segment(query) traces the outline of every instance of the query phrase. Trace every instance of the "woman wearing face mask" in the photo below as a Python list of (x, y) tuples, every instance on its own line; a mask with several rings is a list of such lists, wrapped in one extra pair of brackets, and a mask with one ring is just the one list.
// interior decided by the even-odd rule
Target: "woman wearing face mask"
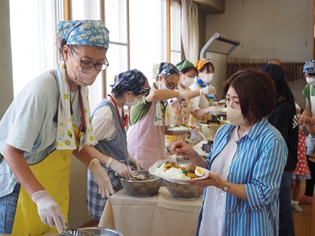
[[(178, 85), (178, 91), (182, 92), (186, 92), (187, 97), (190, 99), (184, 107), (175, 100), (177, 99), (172, 99), (169, 101), (172, 112), (172, 118), (171, 127), (178, 125), (182, 125), (187, 126), (196, 127), (196, 119), (190, 119), (191, 115), (196, 118), (200, 118), (205, 115), (209, 113), (209, 108), (205, 109), (199, 109), (199, 107), (196, 100), (190, 98), (198, 97), (201, 94), (205, 95), (215, 93), (215, 87), (207, 86), (198, 90), (193, 91), (188, 87), (193, 84), (195, 76), (197, 75), (197, 70), (193, 64), (185, 59), (175, 65), (179, 72), (180, 79)], [(173, 142), (186, 139), (183, 135), (166, 135), (165, 140), (166, 138), (166, 147), (171, 149)]]
[(166, 158), (165, 151), (165, 137), (166, 129), (171, 123), (171, 112), (166, 99), (176, 98), (178, 102), (187, 102), (188, 98), (184, 93), (173, 90), (177, 87), (179, 80), (179, 72), (173, 64), (164, 62), (160, 64), (158, 73), (156, 77), (156, 82), (152, 84), (150, 92), (147, 96), (143, 96), (137, 104), (131, 107), (130, 112), (130, 126), (127, 133), (127, 138), (128, 150), (131, 155), (140, 162), (142, 166), (146, 169), (152, 166), (155, 162)]
[[(197, 71), (198, 69), (198, 74), (193, 83), (190, 87), (191, 90), (198, 90), (198, 91), (203, 88), (204, 88), (210, 84), (213, 78), (214, 70), (214, 65), (210, 62), (211, 61), (206, 59), (202, 59), (197, 61), (196, 66)], [(193, 99), (196, 100), (196, 101), (200, 109), (205, 109), (212, 105), (212, 99), (214, 98), (215, 90), (214, 90), (212, 94), (208, 94), (200, 93), (200, 96), (199, 96)]]
[(194, 165), (209, 169), (205, 179), (192, 182), (192, 184), (205, 187), (203, 201), (196, 235), (206, 235), (210, 233), (214, 235), (253, 235), (257, 236), (278, 235), (279, 225), (279, 202), (278, 198), (282, 173), (285, 165), (288, 152), (286, 144), (281, 134), (268, 122), (267, 117), (273, 110), (276, 102), (276, 92), (272, 79), (266, 74), (258, 71), (244, 70), (235, 73), (225, 82), (223, 88), (227, 101), (227, 117), (231, 124), (223, 125), (217, 132), (210, 152), (204, 161), (193, 148), (181, 141), (175, 143), (172, 148), (179, 154), (189, 158)]
[[(309, 124), (314, 126), (315, 124), (315, 85), (315, 60), (309, 60), (304, 64), (303, 68), (303, 72), (306, 79), (307, 84), (304, 88), (302, 93), (306, 99), (306, 107), (301, 116), (307, 116), (311, 117)], [(315, 135), (309, 134), (307, 141), (307, 157), (309, 169), (311, 173), (311, 179), (306, 180), (306, 186), (304, 195), (299, 198), (299, 202), (310, 204), (314, 203), (313, 202), (313, 196), (315, 180)]]
[(99, 191), (104, 198), (114, 192), (109, 177), (99, 162), (106, 164), (128, 179), (133, 174), (125, 165), (115, 161), (110, 161), (109, 157), (99, 152), (93, 147), (94, 141), (88, 97), (88, 90), (87, 85), (91, 85), (100, 71), (105, 70), (108, 65), (106, 57), (109, 41), (109, 33), (103, 22), (99, 20), (81, 20), (79, 21), (62, 21), (58, 24), (60, 63), (55, 69), (43, 73), (29, 83), (25, 87), (16, 97), (6, 112), (0, 123), (1, 130), (0, 139), (0, 234), (29, 235), (41, 235), (46, 232), (55, 231), (62, 232), (67, 221), (69, 197), (68, 188), (71, 153), (89, 168), (97, 182)]
[[(92, 121), (94, 129), (94, 140), (98, 142), (95, 146), (95, 148), (104, 154), (112, 157), (119, 162), (131, 164), (136, 169), (140, 169), (140, 163), (128, 154), (126, 134), (125, 128), (128, 121), (128, 116), (124, 114), (123, 109), (124, 105), (130, 107), (133, 105), (137, 104), (144, 94), (149, 93), (149, 84), (147, 79), (143, 73), (135, 69), (121, 73), (115, 77), (115, 82), (113, 86), (111, 94), (108, 99), (104, 99), (96, 108), (94, 112)], [(108, 198), (104, 198), (97, 192), (97, 183), (90, 170), (88, 173), (88, 194), (87, 198), (89, 213), (92, 218), (99, 221)], [(119, 191), (123, 187), (120, 183), (120, 177), (115, 175), (115, 171), (109, 169), (106, 165), (101, 164), (108, 174), (115, 192)]]

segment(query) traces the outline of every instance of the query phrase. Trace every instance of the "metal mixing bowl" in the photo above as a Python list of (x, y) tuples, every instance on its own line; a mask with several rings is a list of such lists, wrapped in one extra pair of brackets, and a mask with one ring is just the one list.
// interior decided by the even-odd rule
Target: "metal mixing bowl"
[(180, 182), (172, 182), (165, 180), (164, 181), (168, 190), (175, 199), (182, 200), (194, 200), (199, 198), (203, 193), (203, 188), (202, 188), (198, 186), (192, 185), (188, 183)]
[(135, 196), (141, 196), (141, 197), (154, 195), (158, 192), (163, 181), (163, 179), (150, 174), (148, 174), (146, 179), (145, 180), (141, 180), (133, 179), (128, 180), (121, 178), (121, 183), (126, 192), (130, 195)]
[[(86, 228), (78, 228), (80, 229), (88, 232), (92, 234), (90, 235), (97, 236), (123, 236), (120, 232), (110, 229), (98, 227), (88, 227)], [(77, 232), (73, 234), (69, 234), (72, 235), (79, 236), (86, 235), (82, 233), (78, 231), (79, 232)], [(58, 236), (67, 236), (67, 233), (63, 232), (65, 233), (58, 234)]]

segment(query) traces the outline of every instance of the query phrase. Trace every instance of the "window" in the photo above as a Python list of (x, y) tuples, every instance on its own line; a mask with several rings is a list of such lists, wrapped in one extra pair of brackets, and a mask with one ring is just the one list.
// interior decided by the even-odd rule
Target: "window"
[[(129, 69), (137, 69), (143, 72), (149, 80), (152, 78), (152, 71), (153, 65), (167, 60), (166, 23), (166, 0), (77, 0), (71, 2), (71, 13), (68, 17), (73, 20), (86, 19), (104, 19), (106, 27), (110, 30), (110, 42), (107, 57), (110, 65), (106, 70), (106, 87), (103, 83), (105, 73), (100, 73), (97, 79), (93, 85), (89, 86), (91, 111), (96, 107), (96, 105), (108, 94), (104, 94), (104, 86), (106, 89), (106, 93), (110, 93), (111, 89), (110, 85), (114, 84), (114, 76)], [(10, 0), (11, 31), (14, 90), (14, 96), (31, 80), (46, 70), (53, 69), (59, 60), (56, 44), (56, 34), (58, 21), (63, 20), (63, 5), (65, 0), (30, 0), (26, 1)], [(181, 60), (180, 4), (175, 1), (171, 1), (171, 61), (174, 65)], [(23, 15), (23, 24), (21, 24), (20, 15)], [(101, 8), (103, 1), (105, 4), (104, 9)]]
[(145, 74), (148, 79), (152, 79), (152, 71), (153, 65), (162, 61), (166, 61), (166, 51), (164, 47), (166, 38), (162, 29), (165, 29), (163, 18), (165, 18), (165, 14), (161, 14), (162, 10), (162, 4), (161, 0), (130, 0), (130, 57), (131, 69), (135, 68), (139, 70)]
[(181, 5), (177, 2), (175, 1), (171, 1), (171, 14), (170, 12), (171, 18), (171, 45), (171, 62), (175, 65), (179, 62), (181, 61), (181, 12)]
[(111, 87), (114, 83), (114, 76), (124, 71), (128, 70), (128, 66), (129, 62), (128, 57), (128, 44), (127, 13), (127, 0), (105, 0), (105, 26), (110, 30), (109, 36), (110, 40), (109, 49), (107, 55), (108, 60), (110, 65), (106, 71), (106, 86), (107, 94), (111, 93)]
[[(13, 76), (14, 96), (16, 96), (28, 82), (46, 70), (54, 69), (57, 61), (56, 40), (56, 24), (59, 20), (59, 14), (56, 14), (57, 10), (61, 11), (59, 1), (49, 0), (30, 0), (26, 1), (10, 0), (10, 20), (11, 40), (12, 56)], [(23, 14), (23, 20), (20, 19)]]

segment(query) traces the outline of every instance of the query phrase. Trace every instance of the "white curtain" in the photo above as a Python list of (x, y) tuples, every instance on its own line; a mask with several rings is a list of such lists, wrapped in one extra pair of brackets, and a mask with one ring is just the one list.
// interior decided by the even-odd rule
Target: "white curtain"
[(191, 0), (183, 0), (181, 1), (182, 7), (182, 40), (185, 58), (193, 63), (196, 63), (199, 58), (198, 59), (199, 51), (199, 36), (198, 15), (198, 5)]

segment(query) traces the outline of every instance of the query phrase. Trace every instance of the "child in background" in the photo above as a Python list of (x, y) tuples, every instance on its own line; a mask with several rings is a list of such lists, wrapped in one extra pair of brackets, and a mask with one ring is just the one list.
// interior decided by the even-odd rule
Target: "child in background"
[(303, 209), (297, 204), (299, 204), (298, 200), (300, 193), (300, 189), (301, 181), (304, 179), (310, 179), (311, 177), (310, 175), (310, 171), (308, 167), (306, 156), (306, 136), (305, 131), (312, 134), (314, 133), (315, 135), (315, 127), (312, 125), (308, 124), (312, 117), (304, 116), (299, 115), (302, 113), (300, 108), (298, 104), (296, 103), (295, 102), (296, 107), (296, 111), (298, 122), (299, 131), (298, 144), (298, 160), (297, 165), (293, 174), (293, 175), (291, 183), (291, 195), (292, 199), (291, 202), (293, 210), (297, 212), (303, 212)]

